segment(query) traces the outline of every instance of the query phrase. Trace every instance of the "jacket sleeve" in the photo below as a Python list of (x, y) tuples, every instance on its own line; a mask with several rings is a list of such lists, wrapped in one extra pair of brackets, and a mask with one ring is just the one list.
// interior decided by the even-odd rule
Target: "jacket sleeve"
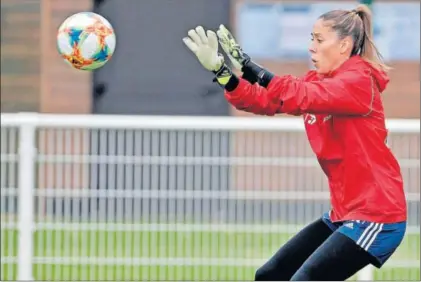
[(315, 81), (308, 81), (304, 78), (299, 78), (288, 75), (286, 76), (276, 76), (272, 79), (267, 88), (262, 87), (256, 84), (251, 84), (244, 80), (240, 79), (238, 86), (232, 91), (225, 91), (225, 95), (228, 101), (237, 109), (263, 115), (273, 115), (277, 113), (284, 113), (294, 115), (303, 113), (324, 114), (351, 115), (368, 115), (371, 111), (375, 93), (373, 88), (371, 75), (369, 70), (354, 69), (342, 72), (333, 77)]
[(259, 115), (263, 115), (272, 116), (280, 112), (280, 106), (278, 97), (272, 97), (269, 95), (275, 94), (275, 95), (279, 94), (273, 91), (268, 91), (263, 87), (258, 84), (252, 84), (246, 80), (240, 77), (238, 86), (232, 92), (225, 90), (225, 96), (228, 102), (232, 105), (237, 109), (243, 111), (253, 113)]

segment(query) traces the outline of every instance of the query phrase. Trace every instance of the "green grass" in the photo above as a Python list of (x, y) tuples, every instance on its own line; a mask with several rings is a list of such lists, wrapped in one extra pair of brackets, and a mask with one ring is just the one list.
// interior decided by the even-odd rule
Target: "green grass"
[[(206, 266), (198, 266), (194, 267), (190, 266), (142, 266), (138, 267), (116, 266), (74, 265), (45, 265), (35, 264), (33, 273), (36, 280), (52, 280), (56, 281), (71, 280), (96, 281), (100, 280), (115, 281), (127, 280), (134, 281), (148, 281), (152, 280), (169, 281), (252, 281), (254, 277), (255, 267), (250, 267)], [(405, 281), (420, 281), (420, 268), (387, 268), (380, 271), (375, 270), (374, 280)], [(16, 263), (10, 267), (2, 269), (2, 275), (5, 280), (14, 280), (16, 276)], [(354, 277), (349, 280), (356, 280)]]
[[(34, 233), (34, 257), (49, 257), (54, 260), (42, 264), (34, 263), (33, 273), (36, 280), (206, 280), (253, 280), (255, 271), (257, 266), (247, 266), (241, 265), (242, 260), (253, 259), (265, 260), (294, 234), (269, 233), (265, 234), (240, 232), (185, 232), (163, 231), (154, 232), (114, 231), (50, 231), (42, 230)], [(197, 266), (160, 264), (154, 265), (128, 265), (111, 262), (100, 266), (89, 260), (90, 256), (112, 260), (116, 258), (128, 259), (132, 258), (192, 258), (197, 261), (201, 259), (218, 259), (231, 258), (241, 266), (233, 266), (221, 265), (216, 266), (206, 265)], [(420, 234), (408, 234), (400, 247), (392, 258), (396, 261), (420, 261)], [(420, 269), (404, 267), (394, 268), (386, 266), (382, 269), (375, 271), (375, 279), (380, 280), (420, 280)], [(1, 257), (17, 257), (17, 232), (13, 230), (1, 230)], [(16, 279), (16, 264), (6, 264), (2, 262), (0, 280)], [(70, 258), (81, 257), (89, 262), (58, 262), (59, 257), (66, 257)]]

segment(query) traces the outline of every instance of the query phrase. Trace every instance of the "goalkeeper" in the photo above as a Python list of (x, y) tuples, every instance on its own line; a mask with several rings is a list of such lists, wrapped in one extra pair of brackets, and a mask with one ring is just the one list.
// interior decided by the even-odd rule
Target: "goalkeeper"
[[(212, 31), (205, 32), (201, 26), (188, 32), (188, 37), (183, 39), (188, 48), (195, 54), (202, 66), (213, 73), (217, 82), (225, 89), (225, 98), (237, 109), (260, 115), (272, 116), (278, 114), (302, 115), (310, 144), (329, 182), (331, 209), (314, 222), (309, 224), (278, 250), (269, 261), (257, 270), (255, 276), (255, 281), (318, 280), (346, 280), (368, 264), (372, 264), (379, 268), (389, 259), (403, 239), (406, 229), (407, 209), (399, 164), (386, 144), (387, 132), (381, 96), (389, 81), (387, 74), (388, 68), (382, 61), (373, 41), (371, 15), (368, 6), (360, 5), (354, 10), (334, 10), (321, 15), (314, 25), (309, 50), (315, 68), (302, 77), (295, 77), (290, 75), (278, 76), (253, 62), (241, 48), (227, 29), (222, 24), (216, 34)], [(237, 77), (225, 63), (223, 58), (218, 52), (218, 40), (234, 67), (242, 71), (242, 77)]]

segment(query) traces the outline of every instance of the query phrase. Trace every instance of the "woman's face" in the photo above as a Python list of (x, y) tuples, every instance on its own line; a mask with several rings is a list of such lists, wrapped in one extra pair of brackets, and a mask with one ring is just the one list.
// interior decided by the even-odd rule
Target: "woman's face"
[(348, 37), (341, 40), (338, 36), (336, 31), (334, 31), (330, 26), (332, 25), (321, 19), (316, 21), (313, 27), (312, 35), (312, 41), (309, 49), (312, 61), (318, 73), (322, 74), (326, 74), (332, 71), (338, 67), (349, 58), (352, 46), (352, 42), (349, 42), (350, 38)]

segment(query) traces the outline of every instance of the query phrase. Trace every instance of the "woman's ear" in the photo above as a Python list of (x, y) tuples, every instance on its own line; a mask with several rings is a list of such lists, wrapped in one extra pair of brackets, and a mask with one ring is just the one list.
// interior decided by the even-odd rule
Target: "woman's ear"
[(340, 45), (340, 53), (342, 54), (351, 53), (353, 48), (353, 41), (351, 37), (349, 36), (348, 36), (341, 40)]

